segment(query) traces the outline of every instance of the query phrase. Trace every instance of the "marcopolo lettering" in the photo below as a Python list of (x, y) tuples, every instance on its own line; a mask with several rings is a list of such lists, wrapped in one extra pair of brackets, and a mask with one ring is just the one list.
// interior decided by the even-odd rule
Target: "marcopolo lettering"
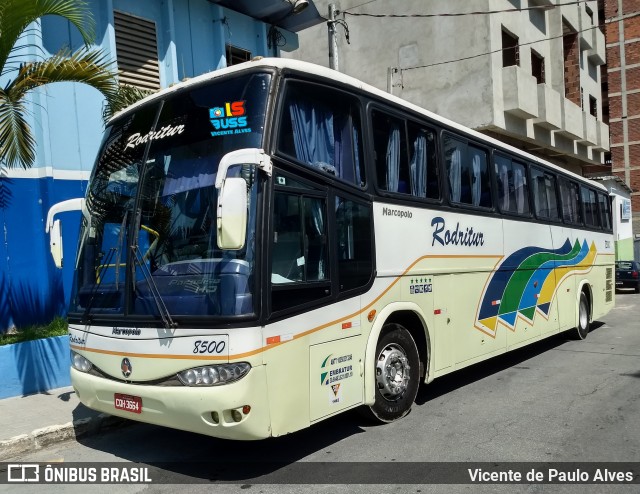
[(474, 231), (473, 227), (467, 227), (463, 232), (460, 228), (459, 221), (456, 225), (455, 229), (446, 229), (446, 223), (443, 217), (434, 217), (432, 220), (431, 225), (434, 229), (432, 236), (432, 247), (437, 242), (442, 245), (480, 246), (484, 245), (484, 237), (483, 233)]
[(382, 212), (383, 216), (393, 216), (403, 218), (412, 218), (412, 212), (407, 210), (389, 208), (387, 207), (383, 207), (383, 211)]

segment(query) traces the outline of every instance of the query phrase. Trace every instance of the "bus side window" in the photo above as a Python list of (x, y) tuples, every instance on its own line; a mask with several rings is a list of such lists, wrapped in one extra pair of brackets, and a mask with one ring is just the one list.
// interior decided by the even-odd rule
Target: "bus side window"
[(327, 234), (326, 199), (276, 191), (274, 198), (273, 221), (271, 284), (272, 282), (272, 311), (278, 311), (321, 299), (329, 295), (329, 274)]
[(600, 225), (596, 200), (596, 192), (583, 186), (581, 188), (581, 195), (584, 211), (585, 221), (585, 225), (591, 227), (599, 227)]
[(611, 211), (609, 198), (606, 194), (602, 193), (598, 193), (598, 198), (601, 221), (602, 228), (606, 230), (611, 230), (612, 226), (611, 217)]
[(536, 167), (531, 167), (531, 173), (535, 211), (538, 218), (555, 220), (559, 219), (558, 207), (555, 183), (555, 176), (544, 172)]
[(565, 179), (560, 179), (560, 190), (562, 205), (562, 216), (564, 221), (568, 223), (578, 224), (582, 222), (582, 219), (580, 203), (580, 197), (578, 191), (578, 185)]
[(432, 130), (421, 127), (409, 121), (408, 126), (409, 146), (410, 150), (409, 171), (411, 186), (410, 194), (415, 197), (434, 199), (439, 199), (440, 197), (436, 148), (436, 134)]
[(365, 178), (363, 170), (362, 145), (359, 104), (356, 99), (341, 92), (323, 87), (295, 82), (288, 82), (279, 130), (278, 145), (279, 151), (316, 170), (336, 177), (361, 187), (365, 187)]
[(486, 207), (491, 207), (492, 203), (489, 172), (488, 167), (487, 152), (483, 149), (469, 145), (468, 150), (469, 156), (467, 162), (467, 172), (471, 193), (471, 204), (475, 206)]
[(526, 169), (524, 164), (510, 160), (510, 158), (496, 154), (495, 157), (495, 168), (498, 187), (498, 205), (501, 211), (525, 215), (529, 215), (529, 198), (528, 187), (526, 179)]
[(342, 292), (367, 285), (372, 276), (372, 244), (371, 211), (370, 207), (336, 196), (337, 253), (338, 261), (338, 280), (340, 293)]
[(407, 156), (407, 140), (404, 120), (391, 117), (380, 111), (374, 111), (372, 115), (375, 155), (375, 164), (378, 188), (389, 192), (410, 194), (409, 170)]
[(451, 201), (455, 203), (468, 202), (466, 199), (470, 196), (470, 191), (463, 190), (462, 167), (462, 163), (465, 155), (466, 145), (462, 141), (455, 139), (448, 135), (444, 135), (444, 146), (446, 169), (449, 187), (449, 196)]

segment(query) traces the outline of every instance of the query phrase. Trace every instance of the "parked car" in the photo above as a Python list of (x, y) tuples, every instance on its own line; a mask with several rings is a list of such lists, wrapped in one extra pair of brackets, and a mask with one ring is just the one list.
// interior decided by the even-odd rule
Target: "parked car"
[(640, 293), (640, 263), (636, 261), (616, 261), (616, 271), (615, 276), (616, 284), (616, 288), (634, 288), (636, 293)]

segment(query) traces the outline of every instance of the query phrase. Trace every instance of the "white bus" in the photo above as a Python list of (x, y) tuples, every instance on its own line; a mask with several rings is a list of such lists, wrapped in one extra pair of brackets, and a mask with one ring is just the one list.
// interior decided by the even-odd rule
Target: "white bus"
[(85, 198), (52, 211), (48, 224), (54, 225), (54, 212), (77, 205), (84, 212), (69, 316), (73, 385), (83, 405), (109, 414), (222, 438), (257, 439), (291, 433), (348, 409), (362, 407), (384, 423), (404, 417), (413, 403), (420, 383), (566, 330), (585, 339), (591, 321), (606, 314), (614, 305), (613, 262), (610, 201), (602, 186), (333, 71), (298, 61), (261, 59), (205, 75), (156, 93), (113, 118), (106, 131)]

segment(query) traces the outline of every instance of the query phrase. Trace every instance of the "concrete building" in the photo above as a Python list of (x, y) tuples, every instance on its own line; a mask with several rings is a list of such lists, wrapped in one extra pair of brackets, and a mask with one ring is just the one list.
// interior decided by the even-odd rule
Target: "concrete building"
[(640, 0), (599, 0), (605, 18), (606, 31), (607, 63), (609, 104), (607, 109), (611, 134), (611, 143), (610, 172), (620, 177), (631, 189), (631, 213), (634, 237), (640, 249)]
[[(601, 67), (605, 62), (604, 34), (598, 27), (598, 10), (596, 0), (563, 6), (556, 0), (452, 0), (445, 2), (425, 2), (420, 0), (363, 2), (359, 0), (317, 0), (316, 4), (321, 13), (326, 13), (330, 2), (335, 4), (348, 27), (349, 45), (342, 25), (337, 25), (339, 70), (451, 119), (541, 156), (577, 173), (584, 174), (599, 169), (609, 148), (609, 128), (602, 120)], [(285, 56), (328, 65), (327, 27), (319, 25), (300, 34), (300, 48)], [(476, 13), (464, 16), (394, 17), (389, 15), (486, 12), (494, 10), (502, 11), (494, 14)], [(371, 17), (372, 14), (389, 14), (382, 17)]]
[[(83, 196), (103, 132), (102, 114), (103, 98), (95, 89), (75, 83), (58, 83), (33, 92), (28, 108), (29, 120), (37, 145), (37, 156), (33, 168), (26, 170), (3, 170), (0, 174), (0, 224), (3, 234), (0, 244), (0, 333), (10, 327), (48, 321), (55, 315), (65, 313), (71, 289), (80, 216), (79, 212), (62, 213), (65, 268), (60, 272), (53, 265), (44, 229), (47, 212), (52, 205), (66, 199)], [(102, 49), (118, 66), (121, 82), (153, 90), (163, 88), (187, 78), (259, 56), (278, 56), (280, 51), (298, 47), (297, 32), (323, 21), (311, 0), (87, 0), (95, 20), (97, 37), (94, 48)], [(13, 53), (26, 61), (57, 53), (63, 47), (79, 48), (81, 37), (67, 22), (55, 17), (46, 17), (28, 29), (21, 48)], [(11, 78), (12, 73), (2, 73), (0, 85)]]

